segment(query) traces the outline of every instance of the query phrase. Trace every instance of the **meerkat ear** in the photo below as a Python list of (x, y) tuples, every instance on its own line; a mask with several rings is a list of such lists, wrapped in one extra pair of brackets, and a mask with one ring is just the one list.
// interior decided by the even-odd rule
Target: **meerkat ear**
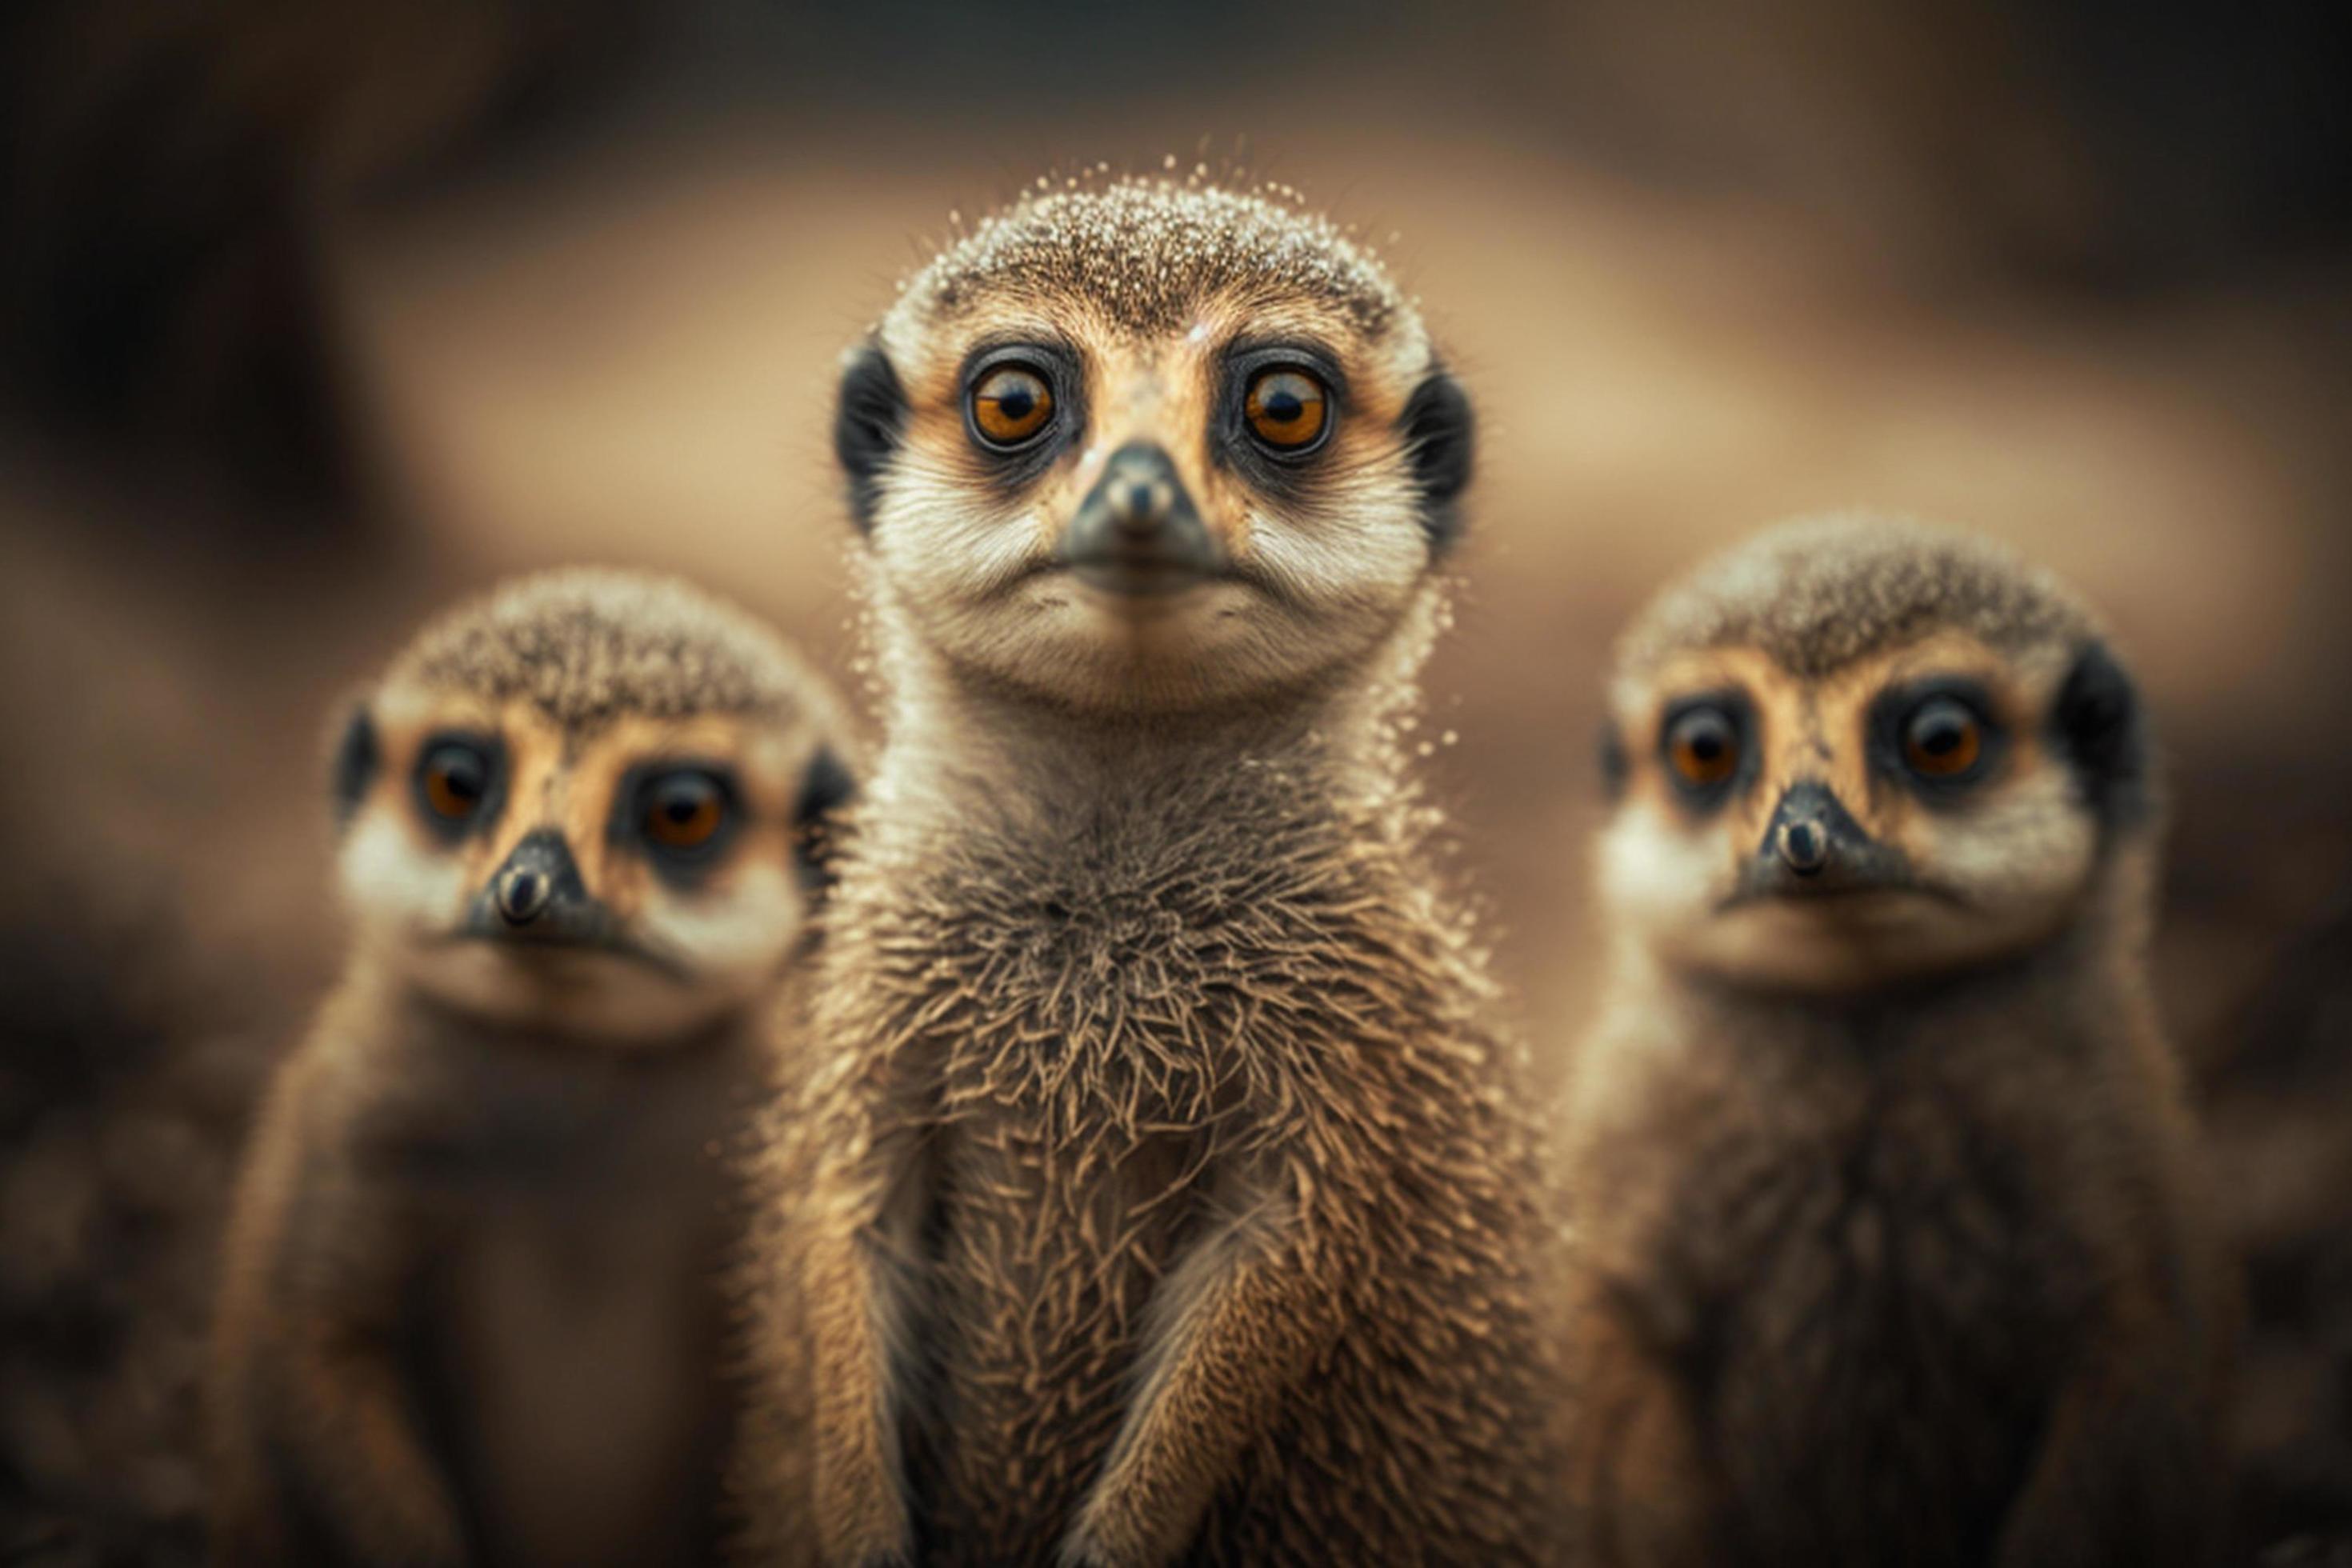
[(381, 765), (380, 748), (372, 717), (364, 704), (354, 703), (334, 749), (331, 773), (331, 788), (338, 827), (347, 823), (373, 783)]
[(793, 807), (794, 862), (804, 886), (814, 891), (827, 888), (832, 880), (827, 828), (831, 815), (856, 795), (856, 781), (853, 773), (830, 746), (821, 746), (808, 764)]
[(1614, 803), (1622, 796), (1630, 770), (1630, 761), (1621, 731), (1613, 720), (1605, 720), (1601, 723), (1596, 744), (1596, 758), (1605, 799)]
[(2080, 652), (2059, 693), (2053, 710), (2053, 723), (2062, 752), (2071, 760), (2083, 797), (2101, 817), (2111, 822), (2133, 819), (2145, 804), (2149, 745), (2138, 696), (2128, 676), (2101, 644), (2093, 641)]
[(1475, 455), (1475, 411), (1466, 395), (1454, 377), (1441, 368), (1433, 368), (1412, 395), (1399, 423), (1423, 500), (1423, 526), (1433, 553), (1442, 557), (1461, 531), (1457, 501), (1472, 478)]
[(835, 449), (847, 479), (853, 517), (861, 531), (869, 531), (879, 496), (881, 468), (897, 448), (907, 409), (907, 400), (894, 370), (878, 344), (870, 342), (853, 352), (846, 363), (838, 387), (835, 425)]

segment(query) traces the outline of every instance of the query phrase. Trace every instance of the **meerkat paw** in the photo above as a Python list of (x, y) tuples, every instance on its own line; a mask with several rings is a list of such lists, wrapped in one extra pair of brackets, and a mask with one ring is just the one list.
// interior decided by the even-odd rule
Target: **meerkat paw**
[(820, 1479), (819, 1534), (824, 1562), (846, 1568), (904, 1568), (914, 1561), (911, 1524), (904, 1501), (885, 1476), (833, 1474)]
[(1108, 1481), (1096, 1487), (1064, 1541), (1057, 1558), (1059, 1568), (1148, 1568), (1176, 1560), (1181, 1543), (1165, 1541), (1129, 1491)]

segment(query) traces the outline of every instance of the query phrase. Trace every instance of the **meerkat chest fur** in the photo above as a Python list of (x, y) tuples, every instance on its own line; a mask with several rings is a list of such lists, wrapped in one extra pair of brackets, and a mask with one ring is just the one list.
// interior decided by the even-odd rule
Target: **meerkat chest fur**
[(1586, 1157), (1646, 1164), (1649, 1200), (1593, 1219), (1619, 1310), (1675, 1374), (1742, 1541), (1760, 1549), (1850, 1560), (1905, 1556), (1908, 1541), (1929, 1561), (1980, 1561), (2032, 1465), (2060, 1389), (2121, 1290), (2160, 1270), (2156, 1175), (2135, 1143), (2127, 1060), (2114, 1021), (2085, 1018), (2081, 987), (2039, 984), (2031, 976), (1898, 1005), (1827, 1008), (1687, 995), (1673, 1010), (1675, 1038), (1633, 1111)]
[(576, 1045), (518, 1040), (445, 1024), (417, 1030), (411, 1079), (366, 1111), (352, 1157), (381, 1173), (436, 1242), (415, 1283), (417, 1394), (490, 1552), (506, 1561), (604, 1561), (612, 1553), (687, 1561), (701, 1550), (714, 1504), (702, 1473), (717, 1466), (729, 1405), (719, 1376), (724, 1304), (708, 1283), (723, 1261), (735, 1225), (721, 1155), (743, 1100), (751, 1054), (738, 1029), (634, 1058), (583, 1052)]
[(1396, 810), (1342, 806), (1288, 765), (1230, 758), (1129, 773), (1119, 786), (1046, 793), (1037, 810), (996, 811), (974, 785), (950, 832), (923, 826), (917, 813), (883, 814), (859, 838), (839, 893), (832, 959), (856, 974), (833, 988), (829, 1033), (890, 1064), (901, 1113), (926, 1129), (925, 1247), (932, 1314), (922, 1380), (936, 1422), (917, 1458), (941, 1535), (1013, 1556), (1047, 1552), (1109, 1446), (1171, 1304), (1160, 1294), (1194, 1249), (1239, 1215), (1260, 1210), (1312, 1233), (1336, 1293), (1446, 1289), (1508, 1314), (1524, 1257), (1500, 1255), (1528, 1188), (1500, 1089), (1501, 1051), (1479, 1017), (1487, 995), (1466, 931), (1426, 884)]

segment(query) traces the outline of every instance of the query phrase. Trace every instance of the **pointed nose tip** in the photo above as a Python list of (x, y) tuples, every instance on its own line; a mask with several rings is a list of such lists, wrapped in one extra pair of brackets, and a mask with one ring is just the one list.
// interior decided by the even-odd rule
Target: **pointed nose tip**
[(496, 897), (500, 915), (509, 926), (521, 927), (535, 920), (547, 905), (551, 889), (548, 879), (530, 868), (516, 868), (499, 881)]
[(1104, 485), (1104, 499), (1112, 521), (1120, 532), (1133, 536), (1147, 535), (1167, 521), (1175, 509), (1177, 489), (1172, 468), (1165, 454), (1154, 446), (1132, 446), (1114, 455)]
[(1150, 483), (1130, 483), (1114, 498), (1113, 509), (1114, 520), (1123, 532), (1133, 534), (1146, 533), (1158, 525), (1169, 510), (1168, 499), (1163, 489)]
[(1825, 866), (1828, 857), (1828, 837), (1822, 826), (1811, 820), (1801, 819), (1784, 824), (1780, 830), (1778, 847), (1784, 863), (1797, 875), (1809, 877), (1818, 874)]

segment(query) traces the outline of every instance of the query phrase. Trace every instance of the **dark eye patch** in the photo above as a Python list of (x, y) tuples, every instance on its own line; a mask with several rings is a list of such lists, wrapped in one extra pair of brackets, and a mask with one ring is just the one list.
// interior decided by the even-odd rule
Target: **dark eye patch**
[[(1217, 399), (1210, 419), (1212, 460), (1237, 473), (1255, 488), (1280, 499), (1305, 494), (1317, 465), (1315, 459), (1328, 448), (1349, 405), (1349, 389), (1337, 357), (1318, 342), (1287, 340), (1238, 343), (1227, 349), (1220, 366)], [(1323, 394), (1324, 406), (1315, 437), (1292, 449), (1275, 447), (1256, 433), (1252, 418), (1250, 392), (1262, 376), (1283, 371), (1297, 372), (1318, 384)]]
[(1695, 814), (1708, 815), (1748, 789), (1760, 770), (1760, 745), (1754, 707), (1745, 692), (1735, 688), (1689, 695), (1669, 705), (1660, 718), (1657, 751), (1661, 766), (1677, 798)]
[(496, 821), (503, 804), (507, 772), (505, 750), (499, 738), (472, 731), (440, 731), (429, 737), (419, 750), (414, 789), (421, 818), (435, 831), (450, 839), (462, 838)]
[[(958, 394), (971, 451), (999, 489), (1012, 490), (1034, 481), (1083, 437), (1086, 422), (1082, 374), (1076, 351), (1057, 342), (997, 342), (979, 344), (967, 354), (958, 373)], [(1025, 373), (1043, 384), (1046, 417), (1036, 429), (1007, 441), (1002, 425), (995, 435), (982, 427), (979, 394), (1006, 385), (1001, 371)]]
[(1930, 805), (1954, 805), (1995, 773), (2007, 750), (2008, 737), (1994, 716), (1995, 708), (1982, 682), (1962, 677), (1931, 677), (1888, 689), (1873, 700), (1867, 721), (1868, 749), (1874, 769)]
[(743, 825), (740, 790), (732, 770), (723, 763), (694, 758), (656, 759), (629, 769), (616, 790), (609, 831), (613, 842), (638, 850), (664, 879), (676, 886), (691, 887), (711, 870)]

